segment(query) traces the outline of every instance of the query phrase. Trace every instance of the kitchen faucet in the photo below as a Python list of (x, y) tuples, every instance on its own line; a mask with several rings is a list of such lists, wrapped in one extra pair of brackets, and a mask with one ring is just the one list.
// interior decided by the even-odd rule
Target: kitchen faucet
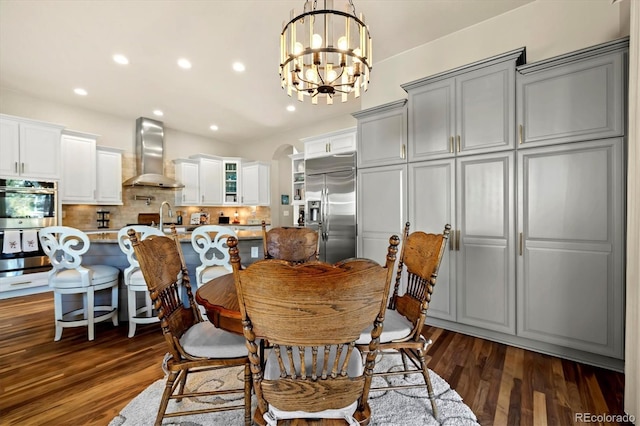
[(160, 206), (159, 215), (160, 216), (159, 221), (159, 227), (160, 231), (163, 231), (163, 208), (165, 204), (167, 205), (168, 209), (168, 215), (171, 219), (173, 216), (173, 214), (171, 206), (167, 201), (163, 201)]

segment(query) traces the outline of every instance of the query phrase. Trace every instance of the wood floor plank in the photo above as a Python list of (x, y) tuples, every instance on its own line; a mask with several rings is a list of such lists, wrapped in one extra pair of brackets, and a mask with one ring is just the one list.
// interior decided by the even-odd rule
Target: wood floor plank
[[(89, 342), (85, 328), (65, 329), (60, 342), (54, 342), (53, 299), (50, 293), (0, 300), (0, 426), (45, 425), (107, 425), (127, 403), (153, 382), (164, 377), (160, 364), (167, 349), (158, 324), (139, 326), (135, 338), (128, 339), (126, 322), (115, 328), (110, 322), (97, 324), (95, 341)], [(423, 333), (434, 341), (427, 350), (428, 366), (449, 383), (473, 410), (482, 425), (566, 425), (575, 424), (576, 413), (609, 414), (623, 414), (624, 375), (618, 373), (520, 349), (446, 330), (427, 326)]]

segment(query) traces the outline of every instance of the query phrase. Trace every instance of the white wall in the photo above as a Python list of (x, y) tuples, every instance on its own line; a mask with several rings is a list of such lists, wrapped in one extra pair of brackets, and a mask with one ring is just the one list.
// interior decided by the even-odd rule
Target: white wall
[(637, 423), (640, 418), (640, 261), (640, 128), (639, 124), (640, 114), (640, 86), (639, 82), (640, 62), (640, 2), (635, 0), (631, 6), (630, 22), (629, 113), (629, 124), (627, 218), (627, 285), (625, 357), (625, 387), (624, 407), (627, 414), (634, 415)]
[[(98, 145), (123, 149), (129, 153), (133, 153), (135, 148), (135, 118), (131, 119), (116, 116), (48, 101), (5, 89), (0, 91), (0, 113), (22, 117), (59, 124), (71, 129), (100, 135)], [(190, 155), (200, 153), (225, 156), (234, 156), (237, 150), (234, 146), (196, 135), (165, 128), (165, 160), (188, 157)]]

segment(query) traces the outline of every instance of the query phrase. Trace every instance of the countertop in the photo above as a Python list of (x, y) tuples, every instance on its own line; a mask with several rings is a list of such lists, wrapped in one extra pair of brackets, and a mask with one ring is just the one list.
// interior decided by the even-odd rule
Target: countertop
[[(89, 230), (83, 231), (88, 234), (91, 243), (118, 243), (117, 238), (118, 230), (95, 229), (97, 230)], [(238, 240), (262, 240), (262, 232), (261, 228), (254, 230), (239, 230), (235, 231), (238, 237)], [(179, 239), (184, 242), (191, 242), (191, 232), (186, 231), (184, 232), (178, 232)]]

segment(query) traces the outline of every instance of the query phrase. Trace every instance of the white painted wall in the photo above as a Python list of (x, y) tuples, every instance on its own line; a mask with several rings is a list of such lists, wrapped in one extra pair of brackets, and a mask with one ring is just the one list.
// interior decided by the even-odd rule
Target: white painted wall
[[(98, 145), (122, 149), (129, 153), (133, 153), (135, 149), (135, 118), (129, 119), (106, 114), (87, 109), (78, 108), (33, 97), (17, 92), (5, 89), (0, 91), (0, 113), (29, 118), (63, 125), (71, 129), (100, 135)], [(200, 153), (225, 156), (235, 156), (237, 150), (234, 146), (196, 135), (165, 128), (165, 160), (188, 157), (190, 155)]]
[(620, 16), (626, 8), (620, 4), (612, 5), (610, 1), (598, 0), (538, 0), (522, 7), (390, 58), (379, 63), (374, 63), (369, 90), (362, 98), (362, 108), (366, 109), (406, 97), (406, 93), (399, 85), (525, 46), (527, 61), (529, 63), (629, 35), (627, 30), (621, 29)]
[(634, 416), (637, 425), (640, 418), (640, 270), (640, 127), (639, 123), (640, 115), (640, 2), (633, 0), (630, 16), (629, 96), (628, 179), (627, 230), (627, 268), (626, 315), (625, 362), (625, 389), (624, 404), (625, 412)]

